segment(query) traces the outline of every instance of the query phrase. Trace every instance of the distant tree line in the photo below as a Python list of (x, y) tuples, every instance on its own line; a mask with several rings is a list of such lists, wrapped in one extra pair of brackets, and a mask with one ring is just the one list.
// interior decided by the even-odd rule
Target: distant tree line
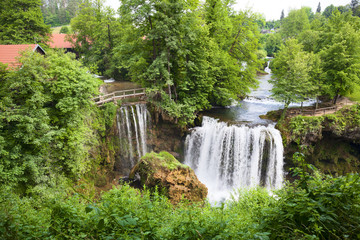
[(83, 0), (42, 0), (42, 2), (41, 11), (42, 11), (45, 23), (51, 25), (52, 27), (57, 26), (65, 25), (69, 24), (71, 19), (76, 16), (76, 13), (79, 9), (80, 4), (85, 1)]

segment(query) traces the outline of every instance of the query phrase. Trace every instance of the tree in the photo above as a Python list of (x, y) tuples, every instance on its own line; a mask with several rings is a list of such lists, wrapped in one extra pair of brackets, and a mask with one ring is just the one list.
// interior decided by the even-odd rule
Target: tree
[(38, 184), (49, 184), (55, 175), (65, 175), (69, 177), (77, 176), (89, 168), (88, 148), (91, 144), (92, 132), (86, 122), (87, 115), (91, 113), (91, 98), (98, 90), (98, 83), (79, 62), (75, 60), (73, 55), (52, 52), (48, 49), (46, 57), (36, 53), (30, 52), (26, 53), (21, 59), (22, 68), (18, 70), (1, 74), (0, 99), (0, 184), (16, 186), (21, 186), (25, 189)]
[(284, 10), (282, 10), (280, 18), (280, 22), (281, 21), (285, 18), (285, 15)]
[[(258, 41), (259, 37), (258, 33), (257, 20), (262, 17), (248, 12), (239, 12), (237, 15), (229, 11), (228, 1), (213, 0), (207, 2), (205, 9), (205, 19), (210, 27), (210, 36), (218, 43), (220, 52), (215, 54), (219, 57), (215, 60), (213, 59), (216, 63), (210, 65), (218, 66), (217, 72), (213, 75), (216, 79), (213, 93), (212, 94), (212, 103), (219, 105), (226, 105), (230, 104), (231, 99), (236, 99), (240, 96), (243, 96), (250, 91), (250, 87), (256, 87), (255, 73), (260, 64), (257, 58), (256, 52), (259, 45)], [(218, 73), (218, 69), (222, 69), (223, 74)]]
[(46, 24), (50, 24), (52, 27), (57, 26), (66, 25), (70, 23), (70, 20), (76, 16), (76, 13), (79, 9), (80, 5), (84, 0), (42, 0), (42, 4), (41, 8), (44, 18)]
[(72, 41), (76, 48), (83, 57), (84, 64), (92, 69), (94, 72), (104, 74), (115, 78), (117, 73), (112, 61), (113, 51), (116, 39), (118, 39), (119, 33), (121, 29), (115, 17), (115, 13), (110, 7), (104, 7), (102, 0), (86, 0), (81, 6), (77, 16), (71, 20), (71, 27), (73, 34), (70, 35), (69, 40)]
[(71, 33), (70, 32), (70, 31), (68, 27), (67, 26), (63, 26), (62, 28), (61, 26), (60, 33), (65, 34)]
[(269, 81), (273, 84), (272, 96), (276, 99), (284, 102), (285, 106), (281, 117), (281, 121), (284, 118), (289, 104), (293, 102), (302, 102), (306, 98), (313, 96), (314, 92), (316, 92), (317, 88), (310, 73), (313, 68), (315, 57), (312, 53), (308, 53), (302, 50), (302, 45), (298, 43), (296, 39), (290, 38), (280, 48), (279, 52), (276, 54), (272, 64), (273, 79)]
[(327, 18), (329, 18), (336, 9), (336, 7), (332, 4), (327, 7), (325, 9), (322, 14), (324, 16)]
[(336, 103), (338, 96), (352, 92), (355, 84), (359, 84), (360, 68), (360, 45), (359, 47), (360, 37), (359, 31), (360, 23), (359, 18), (352, 16), (350, 12), (347, 12), (342, 14), (338, 11), (335, 11), (326, 25), (325, 25), (324, 30), (321, 35), (321, 39), (322, 46), (320, 54), (322, 61), (322, 67), (325, 74), (325, 82), (327, 83), (328, 89), (326, 93), (334, 98), (334, 103)]
[(317, 7), (316, 13), (321, 13), (321, 6), (320, 1)]
[(0, 44), (13, 44), (36, 43), (47, 43), (48, 39), (48, 35), (50, 32), (50, 27), (45, 24), (43, 18), (40, 7), (41, 5), (41, 0), (2, 0), (0, 3)]
[(298, 10), (294, 10), (290, 11), (287, 17), (283, 19), (282, 23), (281, 32), (284, 38), (295, 37), (307, 30), (310, 29), (310, 24), (308, 12), (308, 8), (307, 8), (302, 7), (304, 8), (302, 8)]
[(120, 16), (121, 26), (127, 29), (119, 45), (114, 50), (117, 66), (130, 78), (151, 90), (163, 109), (165, 108), (182, 122), (191, 122), (194, 117), (193, 113), (209, 108), (210, 104), (226, 105), (230, 103), (231, 99), (235, 99), (249, 91), (250, 87), (256, 85), (255, 75), (258, 64), (256, 52), (259, 45), (257, 38), (258, 34), (257, 17), (247, 13), (235, 14), (231, 9), (231, 1), (214, 0), (205, 2), (203, 10), (199, 3), (195, 1), (156, 0), (148, 1), (141, 0), (135, 1), (123, 0), (120, 9)]
[(350, 7), (351, 11), (352, 9), (353, 15), (353, 16), (357, 16), (360, 17), (360, 5), (358, 0), (351, 0)]
[(353, 12), (359, 4), (359, 0), (351, 0), (350, 7), (352, 10)]

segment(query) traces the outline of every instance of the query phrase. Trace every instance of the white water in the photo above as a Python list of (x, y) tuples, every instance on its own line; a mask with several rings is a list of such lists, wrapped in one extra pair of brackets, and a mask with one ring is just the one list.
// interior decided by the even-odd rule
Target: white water
[(272, 126), (263, 126), (249, 127), (244, 125), (238, 126), (234, 125), (230, 126), (225, 123), (209, 117), (204, 117), (202, 126), (195, 128), (191, 134), (187, 136), (185, 146), (185, 163), (194, 169), (200, 181), (204, 183), (208, 188), (208, 199), (212, 202), (218, 202), (229, 198), (232, 190), (242, 187), (253, 187), (259, 185), (265, 186), (270, 189), (281, 187), (283, 180), (283, 149), (282, 140), (279, 131)]
[[(271, 91), (272, 85), (268, 82), (271, 78), (271, 74), (259, 76), (259, 87), (251, 92), (249, 97), (241, 101), (239, 105), (228, 107), (230, 108), (217, 108), (210, 111), (206, 112), (207, 117), (203, 118), (202, 126), (194, 128), (191, 134), (187, 136), (185, 144), (185, 163), (193, 168), (199, 178), (208, 188), (208, 198), (211, 203), (222, 201), (228, 199), (233, 191), (239, 188), (252, 187), (260, 185), (270, 189), (277, 189), (281, 187), (283, 183), (284, 174), (283, 165), (283, 148), (281, 135), (279, 131), (274, 128), (274, 123), (268, 120), (262, 119), (258, 116), (265, 114), (269, 111), (279, 109), (283, 107), (283, 103), (277, 101), (271, 98)], [(310, 105), (314, 102), (308, 101), (303, 105)], [(270, 68), (264, 71), (271, 72)], [(225, 122), (230, 122), (235, 125), (231, 125)]]
[(121, 107), (118, 111), (117, 116), (117, 122), (119, 134), (120, 143), (121, 151), (121, 158), (122, 168), (129, 170), (135, 165), (139, 158), (146, 154), (148, 151), (147, 142), (146, 144), (147, 136), (147, 130), (148, 112), (145, 104), (137, 104), (137, 105)]
[(267, 67), (263, 70), (267, 73), (270, 74), (271, 73), (271, 69), (269, 67), (270, 63), (270, 59), (267, 63)]

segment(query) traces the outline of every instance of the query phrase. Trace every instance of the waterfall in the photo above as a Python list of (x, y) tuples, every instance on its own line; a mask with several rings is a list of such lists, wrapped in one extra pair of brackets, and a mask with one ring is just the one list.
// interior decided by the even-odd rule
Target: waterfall
[(267, 63), (267, 67), (263, 70), (267, 73), (270, 74), (271, 73), (271, 69), (269, 67), (270, 63), (270, 59)]
[(221, 201), (229, 197), (231, 192), (234, 188), (245, 187), (251, 187), (259, 185), (269, 188), (280, 188), (283, 181), (283, 150), (282, 139), (279, 131), (272, 126), (263, 126), (249, 127), (244, 125), (238, 126), (233, 125), (229, 126), (225, 123), (209, 117), (204, 117), (202, 126), (195, 128), (191, 134), (187, 136), (185, 144), (185, 163), (193, 168), (200, 180), (208, 187), (209, 193), (208, 197), (210, 201)]
[(147, 131), (149, 116), (146, 106), (146, 104), (138, 104), (134, 105), (124, 106), (119, 109), (117, 115), (117, 124), (119, 135), (121, 155), (121, 160), (122, 168), (125, 172), (129, 172), (131, 168), (135, 165), (139, 158), (146, 154), (148, 152), (147, 141)]

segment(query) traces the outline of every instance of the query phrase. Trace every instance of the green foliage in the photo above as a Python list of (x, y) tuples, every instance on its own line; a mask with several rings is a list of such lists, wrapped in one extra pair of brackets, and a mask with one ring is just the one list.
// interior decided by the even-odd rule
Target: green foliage
[(265, 45), (264, 47), (267, 52), (267, 55), (273, 57), (275, 53), (279, 50), (282, 43), (282, 39), (280, 33), (272, 33), (274, 34), (269, 34), (266, 40)]
[(326, 115), (326, 119), (329, 126), (334, 132), (335, 134), (342, 135), (344, 132), (356, 130), (360, 128), (360, 105), (358, 104), (352, 106), (348, 108), (344, 108), (334, 114)]
[(325, 74), (325, 82), (328, 87), (326, 91), (327, 94), (333, 97), (337, 97), (339, 95), (345, 95), (352, 92), (356, 85), (360, 84), (360, 80), (359, 76), (360, 70), (360, 46), (358, 43), (360, 40), (359, 28), (360, 24), (360, 19), (352, 16), (350, 12), (342, 14), (336, 10), (325, 26), (325, 30), (322, 34), (322, 49), (320, 53), (322, 61), (322, 68)]
[(65, 26), (63, 26), (62, 28), (61, 26), (60, 33), (65, 34), (71, 33), (70, 32), (70, 31), (69, 27)]
[(45, 23), (50, 25), (53, 27), (58, 26), (65, 25), (69, 24), (71, 19), (75, 17), (78, 10), (79, 10), (80, 4), (84, 1), (82, 0), (42, 0), (41, 10), (43, 14)]
[(69, 39), (74, 45), (76, 49), (83, 57), (83, 61), (85, 65), (92, 69), (96, 69), (99, 73), (114, 77), (116, 73), (116, 71), (112, 61), (112, 50), (119, 37), (119, 31), (121, 28), (115, 17), (115, 13), (113, 9), (104, 6), (103, 1), (93, 0), (86, 0), (81, 5), (76, 17), (71, 20), (71, 29), (73, 33)]
[(356, 84), (354, 86), (353, 92), (349, 94), (345, 95), (351, 99), (349, 100), (355, 101), (359, 103), (360, 103), (360, 85)]
[(103, 108), (102, 112), (103, 114), (102, 118), (103, 118), (105, 123), (105, 127), (106, 129), (110, 129), (113, 125), (115, 117), (116, 119), (117, 110), (118, 106), (113, 103), (109, 102), (111, 103), (107, 103), (103, 104)]
[(273, 79), (269, 81), (273, 84), (272, 95), (274, 98), (284, 102), (285, 106), (281, 120), (284, 116), (287, 108), (291, 102), (299, 102), (304, 101), (304, 99), (315, 95), (320, 85), (316, 83), (315, 84), (313, 75), (319, 75), (319, 60), (314, 54), (306, 52), (302, 50), (302, 45), (298, 43), (296, 39), (288, 39), (280, 49), (272, 63)]
[(359, 233), (359, 214), (360, 178), (357, 174), (336, 178), (310, 173), (314, 168), (310, 165), (304, 163), (299, 153), (295, 157), (299, 162), (299, 167), (292, 171), (299, 179), (276, 192), (276, 196), (270, 196), (266, 190), (262, 189), (239, 190), (230, 201), (213, 206), (207, 203), (200, 205), (184, 201), (175, 207), (163, 196), (156, 191), (151, 192), (146, 189), (141, 192), (126, 185), (117, 187), (102, 195), (101, 199), (95, 201), (80, 194), (75, 194), (64, 196), (50, 194), (45, 197), (21, 197), (2, 190), (0, 197), (0, 215), (2, 219), (0, 226), (0, 238), (5, 239), (46, 238), (105, 239), (109, 238), (122, 239), (299, 239), (355, 239)]
[[(309, 29), (310, 29), (309, 13), (309, 9), (305, 7), (300, 8), (302, 9), (296, 10), (292, 10), (290, 11), (288, 16), (282, 20), (281, 31), (282, 36), (285, 38), (295, 37), (300, 34), (300, 33)], [(310, 8), (310, 12), (311, 14), (311, 10)]]
[(64, 174), (68, 176), (75, 176), (89, 168), (88, 148), (93, 144), (93, 132), (90, 128), (91, 124), (90, 117), (94, 107), (90, 98), (97, 92), (98, 83), (79, 62), (74, 60), (73, 55), (48, 51), (46, 57), (39, 54), (30, 52), (23, 56), (21, 60), (22, 68), (16, 71), (7, 73), (1, 80), (0, 94), (1, 98), (0, 127), (1, 131), (0, 138), (0, 184), (23, 186), (27, 188), (35, 185), (49, 183), (54, 176)]
[(232, 9), (231, 2), (218, 0), (214, 1), (207, 1), (202, 7), (198, 2), (153, 0), (148, 2), (140, 1), (127, 1), (123, 0), (120, 9), (120, 19), (124, 32), (120, 44), (114, 48), (114, 59), (116, 67), (129, 78), (150, 89), (151, 96), (155, 96), (154, 101), (162, 101), (158, 105), (173, 117), (178, 118), (182, 125), (193, 122), (194, 117), (193, 113), (209, 108), (211, 104), (228, 105), (232, 99), (237, 99), (249, 92), (250, 87), (256, 87), (255, 73), (260, 64), (257, 58), (256, 52), (258, 48), (258, 28), (257, 23), (259, 17), (248, 12), (235, 13)]
[(305, 164), (302, 155), (298, 153), (294, 156), (300, 167), (293, 169), (294, 174), (300, 178), (277, 192), (278, 200), (273, 206), (265, 211), (264, 218), (264, 225), (266, 230), (271, 230), (270, 238), (289, 239), (355, 239), (360, 235), (359, 226), (359, 209), (360, 175), (354, 174), (336, 178), (321, 175), (315, 171), (314, 176), (308, 173), (316, 169), (311, 165)]
[(50, 32), (50, 27), (45, 24), (43, 18), (40, 7), (41, 5), (41, 0), (2, 0), (0, 3), (0, 44), (10, 44), (41, 43), (39, 42), (46, 43), (48, 39), (48, 35)]
[(322, 132), (324, 117), (314, 117), (296, 116), (290, 120), (289, 127), (291, 130), (290, 137), (291, 135), (291, 140), (296, 142), (299, 145), (304, 143), (306, 139), (307, 135), (321, 136)]

